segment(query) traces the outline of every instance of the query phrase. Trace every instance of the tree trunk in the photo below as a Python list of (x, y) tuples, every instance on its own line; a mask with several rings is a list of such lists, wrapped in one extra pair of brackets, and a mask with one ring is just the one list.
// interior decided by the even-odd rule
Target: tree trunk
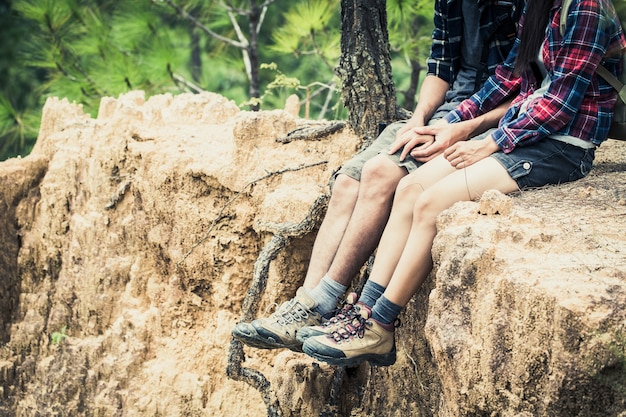
[(379, 124), (394, 121), (398, 110), (391, 67), (387, 26), (386, 0), (341, 0), (341, 55), (338, 72), (343, 84), (342, 89), (342, 99), (349, 113), (349, 122), (356, 133), (364, 137), (364, 146), (368, 145), (377, 137)]
[[(249, 24), (249, 44), (247, 51), (250, 62), (250, 76), (249, 95), (251, 99), (260, 97), (260, 89), (259, 70), (260, 64), (258, 40), (258, 31), (262, 12), (262, 8), (258, 6), (255, 0), (250, 1)], [(255, 111), (259, 110), (259, 104), (254, 104), (250, 106), (251, 110)]]
[(421, 64), (417, 61), (413, 59), (410, 60), (411, 67), (410, 84), (408, 89), (404, 93), (404, 102), (403, 104), (405, 109), (414, 109), (416, 106), (416, 98), (417, 92), (419, 85), (420, 74), (423, 68)]
[(201, 80), (202, 70), (202, 52), (200, 42), (200, 37), (198, 31), (195, 27), (190, 27), (190, 70), (192, 79), (195, 84), (200, 84)]

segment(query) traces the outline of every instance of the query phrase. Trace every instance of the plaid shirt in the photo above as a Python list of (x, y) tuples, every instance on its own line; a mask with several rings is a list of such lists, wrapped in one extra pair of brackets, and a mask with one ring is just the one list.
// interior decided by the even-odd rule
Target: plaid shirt
[[(542, 49), (542, 57), (551, 82), (546, 94), (530, 101), (526, 112), (520, 112), (521, 106), (540, 84), (530, 69), (520, 77), (513, 76), (513, 66), (519, 42), (518, 38), (505, 63), (497, 69), (495, 75), (489, 78), (481, 90), (463, 102), (453, 111), (444, 118), (451, 123), (476, 117), (493, 109), (507, 98), (515, 98), (496, 130), (491, 134), (504, 153), (509, 153), (517, 146), (525, 146), (553, 134), (573, 136), (597, 145), (606, 140), (612, 119), (613, 109), (617, 95), (614, 89), (596, 73), (597, 66), (602, 64), (615, 75), (621, 73), (621, 55), (626, 47), (626, 42), (619, 21), (609, 0), (574, 0), (570, 7), (565, 34), (561, 36), (559, 25), (561, 0), (556, 0), (551, 13), (552, 17)], [(520, 31), (525, 22), (520, 21)]]
[[(428, 74), (436, 76), (452, 85), (461, 64), (461, 43), (463, 36), (462, 0), (436, 0), (435, 5), (434, 24), (435, 28), (432, 35), (432, 43), (429, 57), (427, 61)], [(482, 39), (489, 36), (489, 51), (486, 61), (489, 73), (493, 74), (495, 68), (505, 60), (514, 44), (517, 25), (523, 10), (524, 0), (475, 0), (481, 12), (480, 22)], [(493, 36), (487, 35), (496, 28), (498, 28)]]

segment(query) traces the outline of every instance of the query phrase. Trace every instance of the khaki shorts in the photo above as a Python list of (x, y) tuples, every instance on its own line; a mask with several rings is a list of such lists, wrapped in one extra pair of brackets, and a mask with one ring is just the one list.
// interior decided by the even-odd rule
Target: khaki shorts
[[(398, 166), (405, 168), (409, 174), (423, 164), (407, 154), (404, 161), (400, 161), (401, 149), (392, 155), (387, 154), (387, 151), (395, 139), (396, 132), (408, 122), (406, 120), (393, 123), (386, 127), (380, 135), (374, 141), (369, 147), (359, 153), (341, 167), (335, 175), (344, 174), (360, 182), (361, 173), (366, 162), (381, 153), (386, 155)], [(452, 110), (456, 108), (462, 98), (458, 97), (455, 101), (443, 103), (437, 110), (428, 123), (431, 124), (442, 118)]]
[(402, 149), (391, 155), (387, 154), (387, 150), (395, 140), (396, 132), (408, 122), (406, 121), (400, 121), (391, 124), (384, 129), (382, 133), (378, 136), (370, 146), (360, 152), (347, 162), (337, 171), (336, 175), (343, 174), (348, 176), (360, 182), (361, 173), (366, 162), (378, 155), (382, 153), (386, 155), (398, 166), (405, 168), (409, 173), (413, 171), (424, 163), (417, 161), (408, 154), (404, 161), (400, 161), (400, 157)]

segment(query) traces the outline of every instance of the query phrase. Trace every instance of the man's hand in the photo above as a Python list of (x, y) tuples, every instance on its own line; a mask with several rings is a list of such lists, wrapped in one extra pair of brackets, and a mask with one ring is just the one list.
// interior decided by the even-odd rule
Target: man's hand
[(473, 140), (458, 142), (447, 148), (443, 153), (444, 157), (449, 161), (451, 165), (457, 169), (463, 169), (487, 157), (500, 149), (490, 134), (489, 136), (481, 140)]
[(395, 141), (390, 146), (388, 153), (393, 154), (403, 147), (400, 159), (402, 162), (409, 153), (417, 147), (418, 148), (432, 144), (434, 141), (434, 136), (429, 134), (418, 134), (418, 130), (424, 127), (422, 122), (411, 119), (401, 128), (397, 132)]
[(461, 124), (449, 124), (442, 119), (431, 125), (414, 129), (417, 135), (427, 135), (433, 138), (432, 142), (412, 149), (410, 153), (413, 158), (421, 162), (427, 162), (440, 154), (452, 144), (458, 141), (467, 139), (464, 131), (458, 128)]

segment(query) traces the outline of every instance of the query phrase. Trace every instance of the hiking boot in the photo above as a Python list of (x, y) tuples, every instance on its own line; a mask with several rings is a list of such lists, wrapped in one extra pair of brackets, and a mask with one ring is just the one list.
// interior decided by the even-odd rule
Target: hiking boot
[(328, 334), (338, 329), (348, 322), (360, 315), (359, 308), (369, 308), (361, 303), (356, 303), (358, 296), (356, 293), (352, 292), (346, 298), (341, 308), (335, 312), (333, 316), (328, 320), (316, 326), (312, 326), (304, 327), (297, 332), (297, 340), (302, 343), (308, 338), (324, 334)]
[(232, 336), (253, 347), (264, 349), (287, 348), (300, 353), (302, 344), (296, 338), (297, 333), (302, 327), (319, 325), (322, 321), (322, 315), (316, 310), (317, 302), (311, 298), (303, 288), (299, 288), (295, 297), (279, 306), (273, 314), (266, 318), (257, 319), (249, 323), (238, 323), (231, 332)]
[(389, 366), (396, 362), (396, 353), (394, 337), (395, 324), (384, 324), (370, 318), (370, 310), (361, 307), (359, 316), (355, 317), (350, 321), (331, 333), (307, 338), (302, 347), (304, 352), (315, 359), (334, 365), (353, 366), (368, 360), (372, 366)]

